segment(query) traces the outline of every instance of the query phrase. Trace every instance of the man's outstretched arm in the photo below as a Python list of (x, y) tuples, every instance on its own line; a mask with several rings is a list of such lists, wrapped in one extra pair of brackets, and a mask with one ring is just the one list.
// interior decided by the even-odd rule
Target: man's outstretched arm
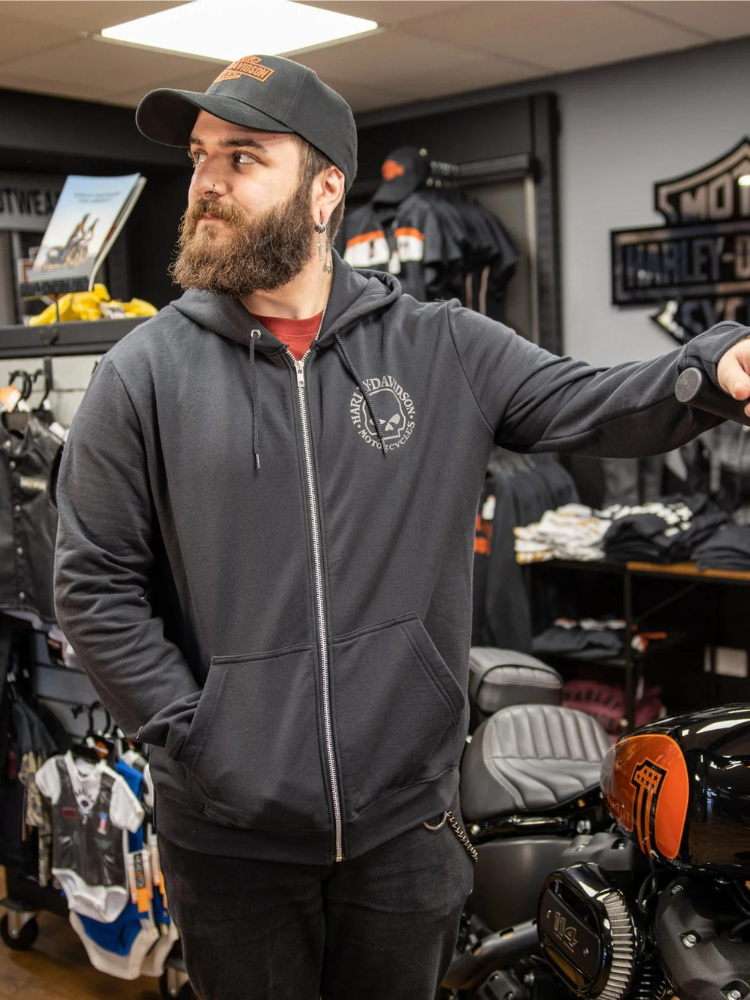
[(180, 650), (164, 637), (163, 621), (155, 616), (148, 598), (153, 557), (154, 518), (141, 426), (130, 398), (112, 362), (105, 356), (97, 367), (72, 424), (64, 449), (57, 486), (59, 520), (55, 558), (55, 604), (58, 623), (75, 651), (102, 702), (127, 737), (164, 747), (169, 755), (178, 752), (188, 730), (201, 690)]
[(750, 340), (750, 329), (732, 322), (719, 324), (682, 347), (650, 361), (631, 362), (604, 368), (549, 353), (496, 322), (453, 304), (448, 307), (451, 330), (458, 358), (474, 398), (497, 443), (510, 450), (533, 453), (554, 451), (611, 457), (637, 457), (668, 452), (721, 422), (720, 418), (677, 402), (674, 395), (677, 378), (685, 368), (695, 366), (705, 371), (714, 383), (738, 399), (750, 399)]

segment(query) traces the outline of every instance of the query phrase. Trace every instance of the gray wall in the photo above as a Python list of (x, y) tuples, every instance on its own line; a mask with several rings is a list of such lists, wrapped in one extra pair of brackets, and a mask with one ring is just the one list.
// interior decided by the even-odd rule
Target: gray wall
[[(48, 397), (56, 418), (64, 426), (69, 426), (87, 387), (96, 362), (100, 359), (101, 355), (72, 356), (53, 357), (52, 368), (54, 388)], [(0, 359), (0, 385), (8, 385), (10, 373), (16, 370), (24, 370), (32, 374), (43, 366), (42, 358)], [(39, 379), (27, 403), (33, 408), (38, 405), (42, 396), (43, 379)], [(21, 388), (20, 378), (16, 385)]]
[(734, 147), (750, 130), (750, 38), (739, 42), (695, 49), (664, 58), (649, 59), (546, 81), (544, 87), (559, 94), (562, 131), (560, 136), (561, 204), (561, 245), (565, 352), (602, 366), (638, 358), (651, 358), (672, 349), (676, 343), (648, 318), (656, 309), (638, 308), (619, 309), (610, 305), (610, 275), (609, 230), (659, 224), (664, 218), (653, 210), (653, 185), (656, 181), (689, 172)]
[(675, 341), (648, 318), (655, 308), (616, 309), (609, 304), (610, 286), (609, 230), (617, 228), (636, 228), (664, 221), (652, 208), (654, 182), (689, 172), (734, 147), (750, 130), (750, 37), (675, 53), (572, 74), (365, 113), (356, 117), (361, 128), (384, 124), (438, 111), (453, 111), (460, 116), (464, 108), (548, 92), (558, 95), (561, 124), (559, 140), (561, 223), (561, 251), (564, 349), (567, 353), (599, 365), (655, 357), (676, 347)]

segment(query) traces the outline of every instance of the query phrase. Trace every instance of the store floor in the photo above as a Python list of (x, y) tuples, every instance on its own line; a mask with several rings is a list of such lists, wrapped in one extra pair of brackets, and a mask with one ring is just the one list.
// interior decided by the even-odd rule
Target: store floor
[[(145, 977), (129, 982), (110, 977), (94, 969), (90, 964), (83, 945), (66, 919), (42, 911), (38, 916), (39, 934), (33, 948), (28, 951), (13, 951), (0, 942), (0, 1000), (106, 1000), (160, 1000), (158, 979)], [(0, 899), (5, 897), (5, 871), (0, 865)]]

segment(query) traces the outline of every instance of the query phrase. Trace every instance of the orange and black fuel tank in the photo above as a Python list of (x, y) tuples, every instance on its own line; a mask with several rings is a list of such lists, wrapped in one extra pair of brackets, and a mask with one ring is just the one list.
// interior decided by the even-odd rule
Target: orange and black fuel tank
[(750, 879), (750, 704), (726, 706), (659, 721), (621, 738), (608, 752), (603, 763), (601, 785), (607, 807), (619, 826), (637, 841), (643, 853), (684, 870), (702, 870)]

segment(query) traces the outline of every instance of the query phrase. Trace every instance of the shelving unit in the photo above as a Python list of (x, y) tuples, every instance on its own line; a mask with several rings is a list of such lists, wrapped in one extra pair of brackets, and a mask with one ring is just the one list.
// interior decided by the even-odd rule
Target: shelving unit
[(103, 353), (148, 317), (139, 316), (133, 318), (58, 323), (32, 327), (22, 325), (0, 326), (0, 358), (8, 359), (47, 356), (65, 356)]
[[(544, 562), (526, 564), (527, 590), (531, 596), (530, 577), (535, 567), (543, 566), (565, 571), (613, 574), (622, 578), (622, 617), (626, 623), (626, 636), (632, 636), (633, 628), (697, 588), (708, 583), (735, 586), (750, 586), (750, 572), (715, 569), (700, 570), (695, 563), (659, 564), (637, 561), (622, 563), (601, 560), (589, 562), (566, 560), (552, 560)], [(634, 583), (637, 579), (649, 577), (678, 581), (683, 585), (677, 592), (636, 615), (634, 611)], [(630, 642), (626, 642), (622, 658), (611, 661), (609, 665), (622, 666), (625, 674), (626, 727), (630, 732), (635, 726), (636, 689), (638, 677), (639, 655)], [(716, 660), (718, 605), (717, 591), (714, 586), (709, 605), (709, 664), (714, 696), (716, 692)]]

